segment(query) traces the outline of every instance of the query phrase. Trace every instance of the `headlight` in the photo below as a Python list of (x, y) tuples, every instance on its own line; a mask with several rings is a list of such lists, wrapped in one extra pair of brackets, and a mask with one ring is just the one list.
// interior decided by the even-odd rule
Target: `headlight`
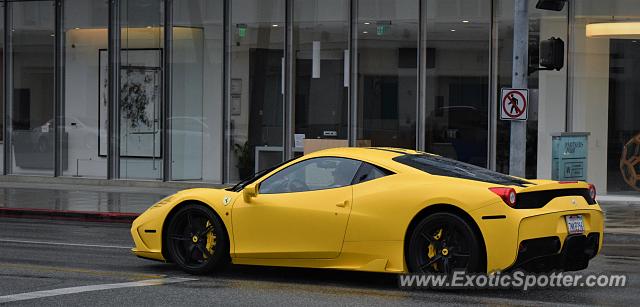
[(150, 208), (154, 208), (162, 206), (170, 202), (171, 202), (174, 197), (174, 195), (170, 195), (162, 199), (156, 203)]

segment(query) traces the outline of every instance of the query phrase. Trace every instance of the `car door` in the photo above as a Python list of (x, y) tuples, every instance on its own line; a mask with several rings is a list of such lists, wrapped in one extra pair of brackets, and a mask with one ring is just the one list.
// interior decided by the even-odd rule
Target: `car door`
[(234, 235), (235, 251), (236, 257), (259, 258), (336, 258), (340, 253), (351, 208), (352, 194), (351, 182), (362, 162), (350, 159), (333, 157), (310, 158), (289, 166), (258, 183), (258, 194), (247, 201), (241, 197), (234, 204), (232, 210), (232, 220)]

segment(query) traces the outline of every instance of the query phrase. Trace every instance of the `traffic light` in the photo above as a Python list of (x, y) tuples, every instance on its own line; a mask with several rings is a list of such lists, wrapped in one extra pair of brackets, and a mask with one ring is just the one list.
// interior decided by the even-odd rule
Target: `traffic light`
[(567, 0), (539, 0), (536, 5), (537, 10), (538, 9), (547, 10), (558, 11), (562, 11)]
[(564, 41), (559, 38), (552, 37), (537, 44), (533, 43), (529, 45), (529, 61), (530, 65), (528, 71), (529, 75), (537, 71), (546, 70), (553, 70), (560, 71), (564, 66)]
[(539, 55), (540, 56), (539, 60), (540, 66), (549, 69), (557, 70), (558, 71), (563, 68), (564, 64), (564, 44), (563, 40), (559, 38), (552, 37), (548, 39), (540, 42)]

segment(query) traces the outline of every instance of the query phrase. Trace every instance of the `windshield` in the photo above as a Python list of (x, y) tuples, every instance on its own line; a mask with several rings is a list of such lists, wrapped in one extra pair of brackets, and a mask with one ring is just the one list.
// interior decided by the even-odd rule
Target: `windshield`
[(230, 188), (225, 189), (229, 191), (237, 192), (241, 191), (246, 186), (256, 181), (262, 177), (264, 175), (295, 159), (295, 158), (286, 161), (274, 166), (260, 171), (245, 179), (244, 179), (232, 187)]
[(444, 176), (479, 181), (504, 185), (514, 185), (521, 186), (532, 183), (514, 177), (489, 170), (485, 168), (438, 156), (426, 154), (407, 154), (393, 158), (393, 160), (433, 175)]

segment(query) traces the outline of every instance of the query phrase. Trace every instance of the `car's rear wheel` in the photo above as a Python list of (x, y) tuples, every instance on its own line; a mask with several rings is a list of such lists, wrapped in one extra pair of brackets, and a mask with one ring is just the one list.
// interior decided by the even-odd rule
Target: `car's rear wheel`
[(228, 258), (228, 239), (222, 221), (214, 213), (211, 209), (200, 205), (187, 205), (178, 210), (171, 219), (167, 228), (165, 240), (169, 256), (180, 268), (189, 273), (194, 274), (206, 274), (224, 265)]
[(427, 216), (417, 224), (410, 236), (406, 260), (409, 271), (413, 273), (444, 273), (449, 274), (454, 271), (481, 272), (482, 255), (481, 246), (476, 234), (467, 221), (457, 215), (447, 212), (439, 212)]

